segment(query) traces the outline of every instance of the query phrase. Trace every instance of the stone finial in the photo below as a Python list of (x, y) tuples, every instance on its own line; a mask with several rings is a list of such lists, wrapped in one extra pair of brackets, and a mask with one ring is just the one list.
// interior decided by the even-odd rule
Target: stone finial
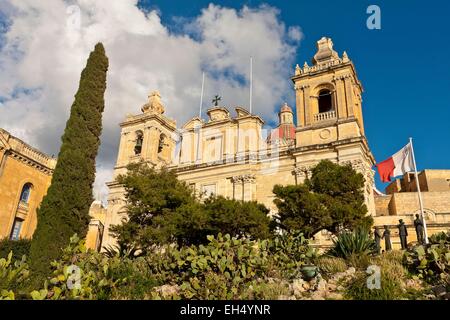
[(298, 64), (296, 64), (295, 71), (295, 75), (300, 75), (301, 74), (301, 70)]
[(309, 73), (309, 66), (307, 62), (305, 60), (303, 67), (303, 72), (307, 73), (308, 71)]
[(337, 52), (333, 50), (333, 43), (331, 39), (332, 38), (322, 37), (317, 43), (317, 52), (311, 62), (315, 65), (339, 59)]
[(141, 108), (142, 112), (147, 113), (147, 112), (151, 113), (162, 114), (165, 112), (165, 108), (161, 102), (161, 96), (159, 92), (160, 91), (154, 91), (149, 94), (148, 98), (148, 102)]
[(350, 61), (348, 55), (346, 51), (344, 51), (342, 56), (342, 60), (343, 62), (347, 62)]

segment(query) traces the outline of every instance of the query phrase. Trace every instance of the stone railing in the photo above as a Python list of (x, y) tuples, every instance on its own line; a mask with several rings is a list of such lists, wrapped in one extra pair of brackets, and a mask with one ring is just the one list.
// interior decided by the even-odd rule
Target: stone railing
[(317, 122), (329, 120), (335, 119), (336, 117), (336, 112), (334, 111), (328, 111), (330, 112), (326, 112), (315, 114), (314, 117), (314, 121)]
[(56, 159), (48, 156), (47, 155), (28, 145), (19, 139), (14, 137), (9, 141), (9, 142), (13, 151), (34, 161), (41, 165), (42, 165), (50, 169), (54, 169), (56, 165)]
[(305, 62), (305, 64), (302, 69), (301, 67), (296, 68), (295, 73), (297, 75), (302, 75), (316, 72), (320, 71), (325, 70), (332, 67), (348, 62), (348, 59), (342, 59), (338, 58), (340, 59), (335, 59), (330, 61), (321, 63), (312, 66), (308, 66)]

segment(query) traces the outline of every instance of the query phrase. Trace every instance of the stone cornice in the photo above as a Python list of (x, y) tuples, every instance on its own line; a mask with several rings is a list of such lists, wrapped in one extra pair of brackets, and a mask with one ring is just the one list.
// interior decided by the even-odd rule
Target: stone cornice
[(162, 116), (158, 114), (150, 113), (143, 113), (145, 114), (141, 114), (133, 116), (128, 116), (124, 122), (120, 123), (120, 127), (122, 128), (131, 125), (136, 124), (145, 123), (148, 121), (153, 119), (158, 121), (158, 122), (169, 130), (174, 131), (177, 129), (176, 126), (176, 122), (166, 117)]
[(353, 63), (350, 61), (344, 62), (340, 61), (336, 61), (331, 64), (327, 63), (315, 66), (307, 67), (306, 72), (303, 68), (302, 72), (291, 77), (291, 80), (295, 83), (300, 80), (305, 79), (312, 78), (318, 75), (322, 75), (330, 71), (334, 72), (340, 70), (350, 67), (351, 69), (351, 73), (355, 79), (356, 83), (360, 88), (361, 91), (363, 91), (363, 87), (358, 79), (356, 70)]
[(362, 145), (365, 153), (369, 156), (370, 160), (375, 164), (375, 160), (368, 146), (367, 139), (363, 136), (351, 138), (335, 141), (328, 143), (311, 145), (309, 146), (297, 147), (294, 149), (292, 151), (294, 155), (311, 151), (327, 149), (336, 149), (343, 146), (352, 144), (356, 144), (358, 143)]
[(5, 149), (5, 151), (8, 151), (8, 156), (15, 159), (48, 175), (52, 175), (56, 165), (57, 160), (49, 156), (35, 148), (29, 145), (23, 141), (18, 138), (11, 135), (6, 131), (0, 128), (0, 133), (2, 145), (1, 145), (0, 149)]

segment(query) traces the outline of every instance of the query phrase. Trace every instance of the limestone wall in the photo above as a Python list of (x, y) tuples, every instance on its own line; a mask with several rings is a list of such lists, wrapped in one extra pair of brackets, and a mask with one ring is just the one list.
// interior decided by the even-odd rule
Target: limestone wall
[(32, 183), (32, 187), (28, 207), (22, 210), (19, 217), (24, 219), (21, 229), (20, 238), (31, 238), (37, 225), (37, 218), (36, 211), (46, 193), (51, 181), (51, 176), (37, 169), (33, 166), (9, 155), (4, 161), (3, 168), (0, 178), (0, 238), (8, 237), (10, 236), (13, 223), (18, 211), (18, 206), (20, 201), (20, 197), (23, 186), (28, 183)]

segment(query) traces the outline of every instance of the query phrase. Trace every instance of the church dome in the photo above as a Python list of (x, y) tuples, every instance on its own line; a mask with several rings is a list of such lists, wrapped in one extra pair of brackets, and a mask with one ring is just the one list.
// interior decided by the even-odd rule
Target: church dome
[(287, 112), (293, 113), (292, 109), (289, 107), (287, 103), (283, 103), (285, 104), (281, 107), (280, 112), (280, 113)]

